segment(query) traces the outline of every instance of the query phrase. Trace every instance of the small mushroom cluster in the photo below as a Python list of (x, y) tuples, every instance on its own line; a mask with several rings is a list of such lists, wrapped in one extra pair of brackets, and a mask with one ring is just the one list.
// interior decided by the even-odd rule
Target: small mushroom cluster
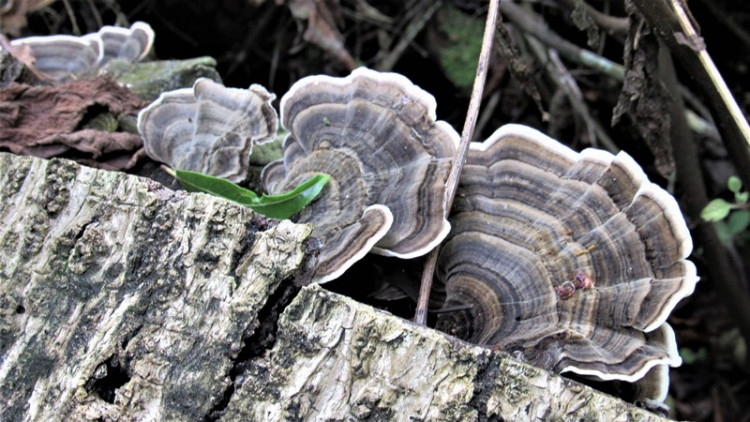
[[(287, 192), (317, 173), (332, 176), (320, 197), (300, 212), (296, 221), (313, 224), (313, 234), (323, 245), (318, 255), (313, 281), (322, 283), (335, 279), (369, 252), (404, 258), (410, 258), (426, 254), (444, 239), (450, 228), (446, 218), (446, 199), (445, 185), (459, 137), (453, 127), (435, 118), (436, 104), (434, 98), (401, 75), (360, 68), (347, 77), (312, 76), (298, 81), (281, 100), (281, 123), (288, 132), (283, 145), (283, 158), (267, 165), (260, 176), (269, 194)], [(248, 158), (254, 144), (273, 139), (276, 129), (276, 115), (270, 104), (274, 97), (257, 84), (246, 90), (228, 88), (204, 79), (197, 82), (193, 88), (167, 92), (139, 114), (138, 125), (148, 155), (177, 169), (197, 171), (239, 182), (246, 179)]]
[[(298, 215), (298, 221), (313, 224), (313, 235), (323, 242), (313, 278), (322, 283), (336, 278), (368, 252), (407, 258), (423, 255), (447, 238), (440, 255), (437, 274), (447, 290), (446, 312), (439, 319), (439, 327), (477, 344), (494, 345), (535, 364), (558, 372), (571, 371), (604, 379), (637, 380), (655, 367), (680, 364), (673, 333), (665, 320), (678, 301), (691, 293), (698, 279), (694, 265), (686, 259), (692, 248), (691, 238), (674, 198), (650, 181), (630, 156), (588, 149), (578, 153), (528, 127), (507, 124), (485, 141), (471, 147), (449, 223), (446, 219), (446, 183), (459, 136), (447, 123), (435, 119), (435, 99), (400, 75), (359, 68), (346, 77), (313, 76), (299, 80), (281, 100), (281, 124), (289, 132), (283, 144), (283, 158), (266, 166), (260, 178), (270, 194), (288, 191), (314, 174), (325, 173), (332, 177), (320, 197)], [(241, 175), (247, 170), (228, 159), (229, 150), (244, 156), (254, 142), (272, 138), (275, 126), (268, 92), (256, 85), (241, 93), (200, 80), (193, 89), (165, 95), (141, 113), (139, 123), (149, 156), (177, 167), (219, 175)], [(245, 147), (218, 152), (231, 139), (246, 139)], [(249, 132), (237, 130), (241, 115), (255, 122)], [(651, 374), (666, 374), (660, 368)], [(202, 122), (213, 127), (205, 131)]]
[(129, 28), (125, 28), (110, 26), (104, 26), (97, 32), (84, 35), (80, 37), (67, 35), (39, 36), (15, 39), (11, 42), (11, 46), (18, 49), (27, 49), (34, 63), (26, 63), (32, 66), (35, 71), (54, 82), (62, 82), (68, 79), (91, 75), (97, 73), (99, 69), (112, 59), (118, 59), (130, 62), (137, 62), (144, 58), (149, 52), (152, 46), (154, 38), (154, 33), (151, 27), (143, 22), (136, 22)]

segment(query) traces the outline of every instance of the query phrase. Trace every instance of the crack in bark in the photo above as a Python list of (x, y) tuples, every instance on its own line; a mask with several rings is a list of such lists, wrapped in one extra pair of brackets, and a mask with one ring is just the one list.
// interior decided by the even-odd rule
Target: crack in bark
[(232, 361), (233, 364), (228, 374), (230, 382), (222, 395), (221, 399), (207, 414), (204, 421), (211, 422), (219, 420), (229, 404), (236, 389), (245, 381), (248, 368), (255, 360), (263, 358), (267, 352), (275, 346), (279, 317), (300, 291), (300, 287), (294, 282), (294, 278), (282, 280), (278, 289), (272, 293), (264, 305), (259, 311), (257, 318), (246, 331), (249, 335), (242, 339), (243, 347)]

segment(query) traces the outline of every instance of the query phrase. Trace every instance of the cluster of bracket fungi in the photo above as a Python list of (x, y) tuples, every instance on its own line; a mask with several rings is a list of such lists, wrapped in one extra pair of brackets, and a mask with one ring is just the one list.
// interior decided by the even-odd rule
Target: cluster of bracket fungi
[(68, 79), (84, 77), (96, 75), (107, 63), (114, 59), (133, 63), (141, 60), (150, 52), (154, 39), (154, 32), (150, 26), (143, 22), (136, 22), (129, 28), (110, 26), (104, 26), (99, 31), (79, 37), (70, 35), (40, 36), (15, 39), (10, 44), (13, 49), (28, 49), (28, 55), (34, 59), (32, 67), (39, 76), (54, 82), (62, 82)]
[[(440, 314), (438, 328), (480, 345), (492, 345), (536, 365), (558, 372), (569, 371), (606, 380), (648, 380), (651, 399), (665, 399), (667, 367), (681, 364), (673, 332), (665, 320), (679, 301), (692, 292), (698, 279), (694, 265), (687, 259), (693, 244), (675, 199), (649, 180), (635, 161), (624, 152), (615, 155), (591, 148), (578, 153), (529, 127), (511, 124), (501, 127), (484, 142), (471, 145), (450, 217), (447, 213), (446, 181), (456, 153), (459, 136), (449, 124), (437, 120), (435, 98), (400, 75), (359, 68), (346, 77), (313, 76), (297, 81), (281, 99), (281, 124), (288, 132), (283, 144), (283, 158), (267, 165), (260, 178), (269, 194), (286, 192), (314, 174), (325, 173), (332, 177), (320, 197), (298, 214), (295, 220), (313, 225), (313, 234), (322, 244), (313, 279), (321, 283), (335, 279), (369, 252), (408, 259), (423, 255), (442, 243), (436, 275), (447, 291), (445, 307), (460, 310)], [(249, 158), (254, 145), (275, 140), (279, 119), (271, 103), (276, 97), (258, 84), (246, 89), (228, 88), (206, 79), (198, 79), (193, 87), (165, 93), (139, 114), (138, 125), (148, 156), (175, 168), (197, 171), (241, 183), (249, 176)], [(148, 52), (154, 33), (141, 23), (128, 29), (108, 29), (76, 39), (62, 36), (58, 49), (76, 50), (79, 61), (60, 67), (55, 60), (41, 60), (53, 49), (33, 38), (15, 42), (33, 49), (39, 70), (54, 80), (93, 72), (112, 56), (136, 61)]]
[[(446, 123), (435, 119), (435, 99), (400, 75), (359, 68), (347, 77), (311, 76), (298, 81), (281, 99), (281, 123), (288, 133), (283, 144), (283, 158), (266, 166), (260, 178), (270, 194), (287, 191), (316, 173), (332, 176), (321, 197), (301, 212), (296, 220), (309, 223), (323, 244), (314, 279), (322, 283), (336, 278), (368, 252), (405, 258), (423, 255), (443, 241), (436, 274), (447, 290), (446, 308), (462, 310), (441, 314), (437, 327), (475, 343), (499, 347), (526, 361), (557, 372), (569, 371), (606, 380), (637, 381), (655, 368), (655, 400), (665, 398), (665, 367), (680, 364), (673, 332), (665, 320), (678, 301), (691, 293), (698, 279), (694, 265), (686, 259), (692, 248), (691, 238), (675, 199), (648, 179), (638, 165), (624, 151), (617, 155), (591, 148), (578, 153), (528, 127), (513, 124), (501, 127), (485, 142), (472, 144), (450, 218), (446, 219), (446, 182), (457, 146), (458, 133)], [(212, 84), (215, 94), (202, 94), (202, 80), (193, 89), (192, 106), (161, 113), (177, 94), (167, 93), (138, 116), (148, 151), (172, 149), (158, 146), (162, 141), (174, 145), (176, 136), (196, 148), (176, 155), (201, 157), (192, 165), (183, 161), (178, 165), (216, 175), (226, 171), (223, 165), (205, 167), (205, 162), (226, 162), (210, 158), (217, 152), (203, 144), (204, 134), (213, 133), (219, 145), (228, 137), (247, 141), (240, 163), (247, 163), (253, 141), (272, 138), (267, 129), (276, 124), (275, 115), (267, 112), (269, 97), (254, 87), (244, 92), (266, 111), (248, 114), (262, 122), (239, 132), (235, 120), (202, 119), (202, 110), (212, 110), (223, 94), (232, 99), (234, 90)], [(183, 128), (170, 135), (152, 136), (149, 127), (180, 127), (194, 121), (193, 133)], [(166, 153), (151, 157), (174, 166), (174, 154)], [(246, 167), (232, 174), (247, 174)], [(212, 126), (199, 128), (198, 121)]]

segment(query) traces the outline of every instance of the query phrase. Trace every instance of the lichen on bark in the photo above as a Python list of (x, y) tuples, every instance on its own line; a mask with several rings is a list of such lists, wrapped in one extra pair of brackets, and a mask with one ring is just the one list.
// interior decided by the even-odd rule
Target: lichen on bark
[(303, 289), (281, 316), (276, 344), (266, 357), (252, 362), (244, 382), (239, 384), (222, 421), (257, 420), (275, 421), (288, 420), (345, 421), (364, 420), (380, 421), (401, 420), (446, 421), (515, 420), (658, 421), (660, 417), (587, 387), (514, 360), (502, 353), (468, 344), (377, 310), (348, 298), (328, 292), (317, 286), (308, 286)]
[(257, 324), (257, 312), (283, 281), (293, 276), (303, 259), (304, 240), (310, 233), (309, 227), (286, 221), (274, 224), (241, 207), (207, 195), (176, 193), (153, 182), (119, 173), (96, 170), (62, 160), (49, 161), (0, 153), (0, 263), (0, 357), (0, 399), (9, 405), (3, 410), (2, 420), (150, 420), (194, 420), (204, 418), (229, 385), (228, 374), (243, 343)]

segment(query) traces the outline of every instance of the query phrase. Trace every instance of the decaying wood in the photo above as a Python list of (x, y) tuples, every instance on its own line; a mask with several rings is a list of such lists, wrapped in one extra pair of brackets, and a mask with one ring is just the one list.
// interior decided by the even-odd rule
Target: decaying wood
[(234, 360), (257, 324), (257, 313), (282, 281), (290, 277), (303, 258), (302, 243), (309, 233), (309, 227), (284, 221), (272, 227), (249, 210), (210, 196), (176, 193), (144, 179), (78, 166), (70, 161), (34, 159), (0, 154), (0, 400), (3, 404), (0, 420), (202, 420), (222, 398)]
[(253, 362), (245, 382), (237, 389), (223, 420), (360, 420), (471, 421), (475, 420), (546, 421), (580, 420), (595, 421), (655, 421), (661, 418), (592, 389), (514, 360), (502, 353), (452, 340), (436, 331), (422, 327), (314, 286), (304, 288), (280, 317), (277, 342), (268, 357)]
[(284, 221), (275, 225), (234, 204), (204, 195), (174, 192), (144, 179), (79, 166), (69, 161), (36, 159), (0, 153), (0, 400), (3, 407), (0, 420), (257, 420), (659, 420), (656, 416), (591, 389), (518, 362), (501, 353), (463, 343), (314, 286), (303, 289), (279, 317), (275, 343), (271, 350), (249, 353), (260, 310), (276, 300), (272, 293), (289, 284), (302, 260), (309, 227)]

